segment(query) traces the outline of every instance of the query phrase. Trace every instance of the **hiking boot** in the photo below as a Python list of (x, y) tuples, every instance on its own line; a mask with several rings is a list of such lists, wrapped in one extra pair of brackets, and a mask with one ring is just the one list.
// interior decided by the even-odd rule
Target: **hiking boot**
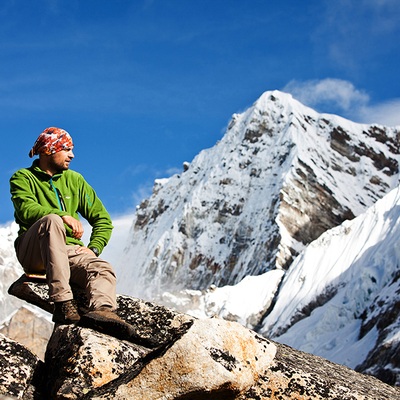
[(81, 321), (80, 325), (91, 328), (103, 333), (108, 334), (122, 340), (127, 340), (145, 347), (154, 348), (158, 346), (158, 343), (149, 338), (145, 338), (138, 334), (133, 326), (125, 321), (117, 315), (117, 313), (111, 309), (111, 307), (104, 306), (88, 312), (83, 315)]
[(74, 324), (80, 322), (80, 316), (77, 307), (74, 300), (70, 300), (62, 302), (54, 302), (53, 322), (57, 324)]
[(102, 326), (106, 325), (110, 327), (115, 326), (121, 326), (129, 329), (130, 325), (117, 315), (116, 311), (113, 311), (111, 307), (106, 306), (102, 306), (94, 310), (92, 310), (84, 314), (85, 318), (90, 318), (91, 320), (100, 322)]

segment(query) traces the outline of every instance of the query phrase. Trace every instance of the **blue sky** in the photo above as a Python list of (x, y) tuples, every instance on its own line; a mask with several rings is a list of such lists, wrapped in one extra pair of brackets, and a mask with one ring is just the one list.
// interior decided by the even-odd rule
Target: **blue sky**
[(0, 130), (3, 140), (0, 187), (0, 224), (14, 219), (7, 181), (14, 171), (32, 164), (27, 154), (37, 137), (46, 127), (57, 126), (67, 130), (75, 141), (75, 157), (70, 168), (82, 173), (94, 187), (113, 216), (132, 211), (139, 201), (150, 194), (154, 179), (167, 177), (180, 170), (184, 161), (190, 161), (202, 150), (213, 146), (222, 136), (232, 114), (246, 110), (264, 91), (277, 89), (293, 93), (296, 98), (320, 111), (336, 113), (356, 121), (400, 125), (400, 84), (399, 76), (400, 54), (400, 2), (396, 0), (282, 0), (276, 1), (244, 0), (3, 0), (0, 4)]

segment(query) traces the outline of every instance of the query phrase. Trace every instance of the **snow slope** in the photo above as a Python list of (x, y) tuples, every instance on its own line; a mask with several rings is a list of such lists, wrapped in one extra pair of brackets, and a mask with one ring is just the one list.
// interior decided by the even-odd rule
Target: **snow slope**
[[(318, 355), (353, 368), (363, 362), (370, 351), (374, 349), (379, 335), (385, 329), (384, 340), (394, 346), (399, 344), (400, 315), (398, 309), (397, 299), (400, 289), (399, 272), (400, 258), (400, 186), (380, 200), (364, 214), (325, 233), (308, 247), (293, 263), (284, 278), (273, 309), (263, 322), (260, 332), (265, 335), (304, 351)], [(366, 329), (368, 322), (378, 315), (383, 316), (382, 309), (385, 305), (386, 312), (396, 313), (392, 321), (383, 322), (385, 318), (378, 318)], [(380, 298), (379, 307), (375, 306)]]

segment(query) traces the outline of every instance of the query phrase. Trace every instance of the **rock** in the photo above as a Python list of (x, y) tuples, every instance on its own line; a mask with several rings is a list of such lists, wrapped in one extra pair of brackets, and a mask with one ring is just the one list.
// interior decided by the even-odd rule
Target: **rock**
[[(388, 385), (375, 378), (361, 374), (323, 359), (268, 340), (237, 323), (215, 318), (200, 320), (151, 303), (125, 296), (118, 296), (119, 315), (136, 330), (138, 341), (128, 341), (115, 337), (115, 332), (100, 332), (89, 326), (63, 325), (55, 326), (47, 348), (44, 366), (39, 359), (22, 346), (3, 337), (0, 341), (3, 349), (2, 370), (0, 382), (0, 393), (26, 399), (45, 399), (120, 400), (124, 399), (147, 400), (225, 400), (298, 399), (383, 400), (400, 399), (400, 389)], [(35, 287), (42, 285), (36, 282), (27, 284), (19, 282), (11, 291), (38, 304), (43, 303), (46, 309), (50, 308), (45, 292)], [(78, 302), (83, 308), (85, 300), (77, 293)]]
[(120, 380), (125, 374), (129, 374), (142, 368), (144, 360), (150, 351), (127, 342), (102, 334), (90, 329), (65, 325), (56, 327), (49, 343), (46, 354), (47, 376), (49, 384), (47, 389), (49, 397), (53, 399), (76, 399), (106, 385), (115, 380)]
[(0, 394), (15, 396), (16, 398), (33, 399), (34, 397), (32, 393), (36, 391), (31, 385), (38, 385), (39, 387), (38, 381), (34, 382), (35, 375), (39, 373), (42, 367), (42, 365), (38, 357), (32, 353), (26, 348), (20, 344), (0, 334), (0, 368), (1, 372), (0, 377)]
[[(190, 317), (151, 303), (125, 296), (117, 295), (118, 315), (136, 330), (135, 340), (130, 336), (128, 341), (121, 340), (119, 332), (109, 331), (107, 335), (89, 328), (99, 328), (103, 331), (104, 326), (98, 325), (99, 321), (84, 320), (84, 326), (57, 326), (49, 342), (45, 358), (50, 384), (47, 388), (47, 393), (51, 398), (60, 399), (80, 399), (83, 394), (90, 399), (93, 393), (112, 392), (116, 387), (137, 375), (149, 361), (161, 355), (189, 329), (194, 320)], [(52, 368), (56, 363), (57, 369)]]
[[(79, 325), (88, 328), (92, 328), (103, 333), (147, 347), (158, 347), (159, 349), (167, 346), (173, 341), (187, 330), (193, 322), (193, 318), (186, 315), (175, 312), (164, 307), (160, 306), (131, 297), (121, 295), (117, 295), (118, 315), (130, 328), (134, 328), (136, 334), (132, 335), (132, 330), (127, 331), (125, 325), (112, 324), (96, 319), (83, 317)], [(53, 304), (49, 301), (47, 284), (42, 280), (31, 279), (25, 275), (23, 275), (9, 287), (8, 293), (37, 306), (48, 312), (52, 313), (53, 309)], [(83, 291), (73, 286), (74, 297), (80, 310), (87, 310), (87, 300)]]
[(44, 356), (47, 345), (48, 342), (53, 330), (53, 323), (29, 309), (25, 307), (21, 307), (4, 325), (0, 330), (0, 332), (9, 338), (25, 346), (42, 360), (44, 360)]
[(277, 344), (277, 353), (270, 367), (251, 389), (237, 397), (237, 400), (285, 399), (340, 400), (400, 400), (400, 389), (390, 386), (371, 376), (361, 374), (344, 366), (336, 364), (317, 356), (302, 352), (281, 344)]
[[(193, 325), (183, 337), (174, 343), (163, 356), (154, 359), (146, 365), (140, 373), (127, 383), (120, 385), (113, 395), (113, 399), (192, 399), (234, 399), (236, 395), (248, 389), (255, 384), (258, 380), (263, 375), (274, 358), (276, 346), (260, 336), (236, 323), (217, 319), (196, 320)], [(104, 396), (92, 397), (98, 399), (105, 399), (110, 397)]]
[(10, 286), (8, 290), (9, 294), (36, 306), (50, 313), (54, 312), (53, 311), (53, 304), (49, 301), (48, 292), (48, 287), (46, 281), (42, 279), (33, 279), (24, 274)]
[(117, 295), (118, 311), (118, 315), (135, 329), (137, 334), (137, 339), (136, 344), (142, 345), (147, 342), (150, 348), (154, 348), (154, 343), (156, 343), (157, 350), (161, 351), (171, 345), (187, 331), (195, 319), (187, 315), (179, 313), (165, 307), (128, 296)]
[(63, 326), (52, 338), (51, 348), (56, 349), (51, 358), (46, 358), (46, 363), (52, 367), (57, 364), (57, 376), (48, 373), (49, 381), (58, 383), (48, 395), (53, 399), (134, 400), (196, 400), (299, 399), (382, 400), (399, 399), (400, 391), (372, 377), (364, 375), (316, 356), (297, 351), (287, 346), (271, 342), (237, 323), (218, 319), (196, 320), (188, 331), (164, 352), (156, 354), (130, 343), (120, 341), (81, 327)]

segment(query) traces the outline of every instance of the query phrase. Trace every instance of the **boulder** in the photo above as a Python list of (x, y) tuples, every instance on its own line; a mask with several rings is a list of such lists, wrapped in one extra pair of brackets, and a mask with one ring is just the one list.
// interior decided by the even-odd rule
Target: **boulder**
[[(196, 319), (155, 304), (130, 297), (118, 295), (119, 316), (128, 324), (134, 327), (136, 334), (124, 339), (118, 328), (104, 326), (98, 321), (85, 320), (79, 325), (56, 325), (47, 347), (44, 364), (22, 346), (14, 342), (12, 347), (19, 350), (10, 350), (9, 339), (2, 337), (0, 341), (9, 354), (3, 357), (0, 390), (1, 394), (27, 399), (57, 399), (172, 400), (223, 400), (300, 399), (383, 400), (400, 399), (400, 390), (372, 377), (358, 373), (348, 368), (271, 341), (237, 323), (216, 318), (206, 319)], [(44, 309), (51, 310), (43, 283), (22, 280), (10, 289), (10, 293), (38, 305), (42, 304)], [(75, 293), (79, 304), (83, 308), (85, 300), (80, 293)], [(11, 358), (14, 364), (7, 363)], [(39, 376), (46, 378), (40, 381)]]
[[(187, 330), (193, 322), (193, 318), (187, 315), (178, 313), (164, 307), (127, 296), (117, 295), (118, 316), (136, 332), (133, 336), (131, 329), (128, 333), (125, 326), (116, 324), (108, 324), (101, 321), (83, 316), (79, 324), (81, 327), (91, 328), (122, 340), (126, 340), (145, 347), (162, 349), (167, 346), (175, 340)], [(9, 288), (8, 293), (36, 306), (50, 313), (53, 313), (53, 305), (48, 296), (48, 288), (46, 282), (42, 279), (32, 279), (24, 274), (15, 282)], [(83, 291), (76, 287), (73, 287), (74, 297), (77, 301), (78, 307), (81, 311), (87, 310), (87, 299)]]
[(236, 400), (286, 399), (307, 400), (400, 400), (400, 389), (386, 384), (374, 377), (362, 374), (341, 365), (333, 363), (323, 358), (296, 350), (283, 344), (277, 344), (277, 350), (274, 360), (265, 373), (252, 388), (236, 398)]
[[(275, 356), (276, 346), (272, 343), (237, 323), (216, 319), (196, 320), (184, 336), (173, 344), (163, 356), (152, 359), (141, 371), (128, 382), (120, 384), (113, 393), (112, 399), (184, 399), (234, 399), (239, 394), (251, 388), (265, 373)], [(90, 397), (94, 399), (108, 399), (109, 393), (103, 395)]]
[(33, 394), (36, 391), (35, 386), (40, 386), (40, 383), (37, 379), (39, 376), (43, 366), (39, 358), (22, 345), (0, 334), (0, 394), (6, 396), (13, 396), (17, 398), (30, 399), (35, 398)]
[(55, 328), (53, 335), (50, 339), (45, 358), (48, 379), (47, 392), (51, 399), (78, 399), (99, 388), (105, 388), (109, 383), (114, 381), (118, 382), (124, 376), (140, 369), (145, 361), (149, 351), (126, 341), (122, 341), (111, 336), (105, 335), (91, 329), (64, 325)]
[(38, 356), (43, 362), (46, 347), (53, 330), (53, 323), (34, 310), (29, 309), (25, 307), (21, 307), (17, 311), (0, 329), (0, 333), (27, 347), (32, 352)]

